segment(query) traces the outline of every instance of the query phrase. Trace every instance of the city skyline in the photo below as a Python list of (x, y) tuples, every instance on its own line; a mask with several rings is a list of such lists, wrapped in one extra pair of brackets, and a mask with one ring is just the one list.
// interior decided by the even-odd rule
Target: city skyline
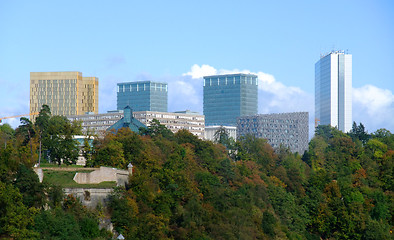
[[(95, 76), (100, 79), (99, 96), (99, 109), (101, 113), (116, 109), (116, 83), (143, 80), (168, 82), (168, 112), (188, 109), (202, 113), (202, 76), (237, 72), (257, 74), (259, 78), (259, 113), (272, 113), (306, 111), (310, 112), (310, 126), (314, 126), (314, 64), (320, 55), (335, 49), (349, 50), (353, 57), (353, 121), (362, 122), (370, 133), (382, 127), (394, 132), (394, 98), (394, 47), (392, 43), (394, 39), (394, 3), (387, 1), (362, 2), (358, 1), (304, 2), (285, 1), (281, 4), (250, 1), (231, 3), (224, 1), (189, 3), (178, 2), (134, 3), (123, 1), (115, 3), (98, 3), (94, 1), (56, 3), (49, 1), (36, 2), (22, 1), (17, 3), (11, 2), (0, 2), (0, 32), (6, 37), (0, 38), (0, 117), (29, 113), (29, 72), (79, 71), (88, 76)], [(3, 120), (15, 127), (19, 124), (19, 119)], [(153, 18), (146, 18), (148, 12)]]

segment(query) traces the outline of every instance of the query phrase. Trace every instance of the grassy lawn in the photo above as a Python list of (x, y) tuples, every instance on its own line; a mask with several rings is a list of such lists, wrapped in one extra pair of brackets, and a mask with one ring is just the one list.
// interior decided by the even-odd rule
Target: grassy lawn
[(64, 188), (111, 188), (116, 186), (116, 182), (115, 181), (109, 182), (103, 182), (99, 184), (80, 184), (76, 183), (73, 179), (75, 175), (76, 172), (91, 172), (93, 171), (85, 170), (85, 171), (81, 169), (82, 170), (74, 171), (60, 171), (48, 170), (44, 170), (44, 174), (43, 183), (45, 183), (59, 185)]

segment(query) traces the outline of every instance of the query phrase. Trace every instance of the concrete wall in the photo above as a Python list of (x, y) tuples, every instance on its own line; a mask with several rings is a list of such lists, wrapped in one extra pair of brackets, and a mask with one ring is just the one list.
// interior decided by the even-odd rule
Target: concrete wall
[(79, 198), (80, 202), (85, 206), (86, 206), (90, 208), (95, 208), (99, 203), (103, 205), (104, 206), (107, 204), (108, 200), (108, 196), (112, 193), (113, 189), (105, 189), (97, 188), (99, 189), (91, 188), (64, 188), (64, 193), (67, 195), (72, 195), (75, 197)]
[(129, 171), (125, 170), (121, 170), (114, 168), (104, 167), (100, 167), (100, 169), (94, 171), (89, 173), (76, 173), (73, 179), (76, 182), (80, 184), (97, 184), (106, 181), (115, 181), (117, 182), (117, 186), (124, 186), (124, 184), (128, 182)]

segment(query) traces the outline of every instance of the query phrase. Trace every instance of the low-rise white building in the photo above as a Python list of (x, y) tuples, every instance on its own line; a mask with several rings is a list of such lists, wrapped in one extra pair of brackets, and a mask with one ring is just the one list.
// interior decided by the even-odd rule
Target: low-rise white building
[(153, 119), (157, 119), (160, 123), (165, 126), (174, 133), (182, 129), (185, 129), (202, 139), (204, 138), (205, 120), (205, 116), (196, 112), (192, 112), (188, 110), (184, 111), (172, 112), (164, 112), (146, 111), (134, 112), (133, 116), (142, 123), (149, 127), (153, 120)]
[(235, 140), (236, 140), (237, 134), (237, 127), (233, 126), (205, 126), (205, 130), (204, 137), (206, 140), (215, 141), (215, 134), (221, 127), (224, 128), (229, 136), (230, 137), (231, 137)]
[(124, 115), (123, 110), (118, 110), (114, 111), (109, 111), (106, 113), (98, 114), (90, 113), (90, 112), (83, 115), (77, 115), (67, 116), (67, 118), (71, 121), (81, 121), (82, 125), (82, 131), (84, 134), (91, 133), (98, 134), (96, 135), (102, 136), (104, 135), (107, 129), (121, 119)]
[[(149, 127), (153, 119), (157, 119), (161, 124), (165, 126), (174, 133), (175, 133), (181, 129), (185, 129), (189, 131), (200, 138), (204, 138), (205, 120), (205, 116), (198, 113), (187, 110), (186, 111), (170, 112), (143, 111), (133, 112), (133, 117), (145, 125)], [(71, 121), (81, 121), (82, 125), (82, 131), (85, 135), (89, 131), (98, 135), (103, 136), (108, 128), (124, 117), (124, 110), (116, 110), (101, 114), (96, 114), (88, 113), (84, 115), (75, 115), (66, 117)]]

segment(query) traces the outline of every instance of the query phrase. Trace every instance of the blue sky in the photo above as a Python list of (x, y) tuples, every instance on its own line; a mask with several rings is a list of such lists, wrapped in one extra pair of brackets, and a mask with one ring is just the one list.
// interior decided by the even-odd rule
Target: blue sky
[[(258, 74), (260, 79), (259, 102), (259, 113), (269, 113), (299, 111), (309, 111), (312, 125), (314, 116), (314, 65), (322, 53), (326, 53), (333, 49), (348, 50), (353, 56), (353, 121), (364, 123), (370, 133), (381, 127), (394, 131), (394, 1), (384, 1), (201, 1), (0, 1), (0, 116), (18, 115), (29, 112), (29, 73), (36, 71), (80, 71), (85, 76), (95, 76), (100, 79), (99, 112), (116, 109), (116, 83), (139, 80), (166, 81), (169, 85), (169, 112), (188, 109), (202, 112), (202, 75), (211, 73), (250, 72)], [(19, 119), (7, 120), (16, 127)]]

